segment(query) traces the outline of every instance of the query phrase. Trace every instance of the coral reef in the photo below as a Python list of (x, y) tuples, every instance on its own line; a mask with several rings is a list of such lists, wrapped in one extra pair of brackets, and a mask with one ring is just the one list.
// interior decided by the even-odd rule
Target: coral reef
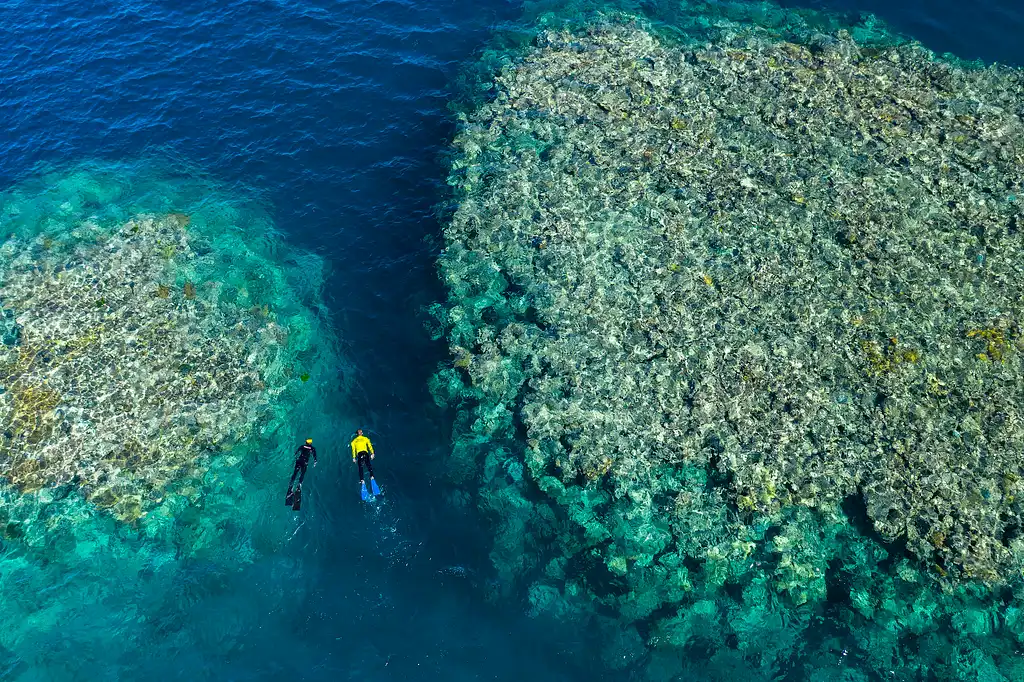
[[(496, 75), (490, 97), (462, 115), (450, 180), (457, 197), (439, 264), (450, 302), (433, 310), (454, 357), (432, 386), (438, 401), (457, 407), (452, 471), (479, 470), (478, 502), (499, 524), (494, 559), (504, 579), (528, 582), (535, 611), (579, 615), (594, 601), (647, 630), (652, 662), (672, 670), (673, 651), (720, 647), (700, 674), (723, 679), (740, 671), (769, 678), (813, 653), (860, 648), (848, 673), (959, 676), (1013, 668), (1005, 639), (980, 635), (1013, 632), (994, 593), (1016, 584), (1024, 559), (1021, 498), (1024, 374), (1021, 370), (1024, 258), (1020, 195), (1024, 178), (1024, 76), (1009, 68), (966, 69), (910, 43), (868, 48), (841, 31), (797, 44), (758, 30), (737, 31), (709, 44), (670, 40), (631, 20), (610, 20), (572, 31), (547, 30)], [(974, 609), (974, 625), (958, 625), (960, 656), (948, 659), (942, 624)], [(835, 638), (804, 639), (829, 605), (844, 604), (833, 623)], [(917, 637), (933, 646), (910, 654)]]
[[(266, 513), (281, 508), (278, 486), (291, 469), (291, 444), (308, 435), (337, 432), (350, 374), (340, 355), (322, 302), (323, 264), (317, 256), (296, 250), (278, 237), (265, 209), (178, 165), (134, 163), (86, 163), (26, 179), (0, 195), (0, 499), (0, 654), (9, 651), (36, 679), (113, 679), (143, 641), (188, 640), (228, 581), (249, 580), (244, 572), (263, 566), (279, 577), (296, 569), (293, 557), (276, 552), (293, 515)], [(225, 639), (241, 639), (255, 615), (245, 615), (246, 603), (213, 610)], [(119, 647), (108, 635), (127, 626), (133, 634)]]
[(2, 246), (2, 302), (5, 318), (16, 320), (18, 341), (0, 348), (0, 471), (23, 492), (75, 482), (88, 498), (128, 520), (137, 518), (151, 502), (158, 501), (165, 484), (202, 465), (207, 454), (221, 443), (244, 439), (258, 406), (273, 399), (279, 388), (268, 384), (267, 373), (287, 333), (264, 314), (221, 302), (222, 289), (216, 282), (176, 284), (178, 277), (198, 256), (190, 244), (185, 215), (139, 216), (110, 233), (86, 222), (76, 228), (77, 245), (62, 249), (48, 236), (26, 242), (11, 238)]
[[(451, 247), (443, 260), (449, 282), (491, 267), (521, 292), (529, 311), (517, 316), (496, 287), (464, 295), (472, 304), (447, 311), (453, 319), (480, 321), (475, 338), (452, 337), (456, 362), (486, 394), (512, 390), (500, 369), (504, 356), (525, 355), (537, 368), (523, 379), (529, 397), (520, 414), (532, 440), (551, 444), (544, 457), (565, 481), (613, 476), (619, 486), (645, 485), (657, 464), (715, 460), (731, 474), (739, 506), (766, 512), (787, 504), (833, 507), (860, 489), (878, 531), (888, 538), (909, 536), (913, 550), (985, 575), (1007, 560), (999, 535), (1022, 520), (1008, 477), (1020, 476), (1020, 393), (1021, 237), (1016, 228), (1024, 131), (1015, 113), (1023, 85), (1015, 71), (959, 71), (911, 45), (868, 56), (842, 34), (816, 49), (752, 39), (704, 49), (667, 49), (641, 29), (609, 29), (587, 36), (546, 34), (541, 47), (499, 76), (500, 95), (468, 121), (455, 144), (463, 153), (455, 163), (464, 198), (447, 231)], [(502, 315), (519, 317), (540, 334), (505, 325), (498, 339), (480, 338)]]

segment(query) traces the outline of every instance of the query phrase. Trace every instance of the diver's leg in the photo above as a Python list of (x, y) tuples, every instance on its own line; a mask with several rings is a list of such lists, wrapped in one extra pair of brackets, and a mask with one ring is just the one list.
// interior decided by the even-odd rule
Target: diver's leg
[[(289, 482), (289, 489), (291, 489), (296, 477), (299, 473), (300, 469), (300, 462), (297, 460), (295, 464), (291, 478)], [(301, 485), (301, 479), (300, 482)]]
[(296, 467), (299, 472), (299, 486), (301, 487), (308, 465), (308, 460), (304, 460), (299, 463), (297, 463)]
[(365, 459), (368, 472), (371, 478), (374, 478), (374, 474), (372, 466), (372, 460), (369, 454), (365, 454)]
[(357, 462), (359, 477), (361, 484), (364, 480), (363, 468), (364, 460), (364, 456), (361, 452), (357, 457)]

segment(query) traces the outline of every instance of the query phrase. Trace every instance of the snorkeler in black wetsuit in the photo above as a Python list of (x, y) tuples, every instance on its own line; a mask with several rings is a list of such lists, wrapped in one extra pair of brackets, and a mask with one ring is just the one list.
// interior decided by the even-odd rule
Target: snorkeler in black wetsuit
[[(304, 444), (299, 447), (295, 452), (296, 458), (293, 471), (286, 495), (286, 505), (293, 505), (293, 498), (299, 498), (301, 494), (301, 486), (307, 469), (310, 456), (312, 456), (314, 467), (317, 463), (317, 454), (315, 449), (312, 444), (312, 439), (307, 438)], [(293, 485), (296, 476), (300, 477), (293, 497)], [(295, 500), (296, 509), (298, 503), (296, 499)]]

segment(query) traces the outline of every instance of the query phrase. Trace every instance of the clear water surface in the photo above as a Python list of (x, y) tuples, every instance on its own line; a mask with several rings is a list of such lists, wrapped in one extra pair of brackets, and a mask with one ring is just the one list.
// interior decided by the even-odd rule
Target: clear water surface
[[(320, 253), (330, 268), (324, 292), (356, 387), (351, 404), (332, 407), (350, 417), (335, 433), (318, 436), (323, 462), (312, 474), (307, 510), (275, 542), (277, 554), (235, 573), (205, 574), (202, 564), (187, 568), (193, 582), (148, 619), (164, 619), (161, 628), (126, 620), (105, 634), (110, 648), (85, 651), (75, 647), (81, 622), (52, 624), (54, 654), (45, 670), (32, 666), (21, 655), (41, 645), (0, 638), (0, 678), (16, 680), (403, 680), (548, 680), (617, 677), (592, 667), (587, 643), (568, 628), (526, 618), (523, 603), (487, 603), (486, 520), (451, 511), (433, 464), (446, 447), (447, 424), (426, 393), (427, 379), (446, 352), (424, 333), (421, 307), (443, 296), (432, 262), (438, 248), (436, 206), (444, 197), (444, 153), (454, 128), (445, 108), (459, 68), (485, 47), (495, 31), (514, 28), (524, 9), (514, 0), (402, 0), (66, 3), (7, 1), (0, 6), (0, 190), (45, 171), (89, 160), (133, 163), (142, 174), (153, 160), (208, 176), (235, 194), (264, 203), (290, 244)], [(1016, 0), (971, 1), (787, 0), (784, 4), (842, 12), (859, 22), (869, 11), (933, 49), (971, 59), (1024, 64), (1024, 12)], [(381, 508), (362, 507), (345, 449), (351, 427), (369, 428), (381, 454), (376, 463), (389, 501)], [(122, 599), (100, 584), (82, 612)], [(281, 443), (282, 478), (287, 476), (287, 453), (295, 443)], [(653, 13), (661, 7), (637, 2), (635, 11)], [(281, 506), (267, 515), (291, 514)]]

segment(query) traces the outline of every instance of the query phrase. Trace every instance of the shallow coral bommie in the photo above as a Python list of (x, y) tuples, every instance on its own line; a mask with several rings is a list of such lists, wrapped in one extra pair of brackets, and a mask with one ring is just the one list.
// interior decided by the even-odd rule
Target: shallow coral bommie
[[(472, 251), (449, 249), (444, 266), (457, 273), (463, 253), (494, 261), (494, 275), (532, 293), (534, 316), (561, 333), (536, 335), (527, 352), (553, 368), (530, 381), (523, 416), (532, 438), (573, 443), (551, 453), (592, 481), (629, 447), (608, 433), (617, 423), (645, 433), (649, 466), (680, 461), (682, 451), (709, 457), (702, 425), (725, 418), (727, 438), (718, 437), (738, 491), (753, 487), (751, 453), (785, 473), (779, 480), (808, 505), (834, 505), (857, 489), (871, 495), (922, 484), (968, 455), (963, 442), (935, 443), (961, 417), (947, 410), (912, 419), (919, 366), (948, 379), (967, 348), (944, 343), (973, 311), (975, 292), (1007, 306), (1017, 295), (985, 283), (1020, 268), (1021, 239), (1003, 229), (1014, 206), (982, 198), (1020, 184), (1021, 122), (1000, 105), (1022, 87), (1016, 71), (982, 75), (938, 62), (917, 46), (901, 46), (870, 56), (841, 34), (823, 52), (753, 36), (709, 47), (668, 48), (637, 27), (614, 26), (581, 37), (545, 32), (538, 47), (499, 75), (500, 101), (482, 108), (456, 141), (465, 150), (487, 149), (489, 167), (506, 166), (483, 186), (474, 182), (474, 151), (457, 177), (466, 194), (446, 234)], [(883, 438), (871, 413), (834, 400), (837, 391), (866, 396), (905, 426), (932, 455), (895, 468), (871, 466)], [(879, 530), (892, 537), (937, 524), (943, 509), (912, 500), (898, 522), (876, 517)], [(956, 140), (990, 161), (986, 174), (978, 174), (959, 146), (948, 146), (944, 113), (950, 101), (963, 102)], [(938, 497), (976, 533), (990, 505), (969, 503), (964, 482), (959, 494)], [(1007, 359), (1008, 331), (973, 329), (967, 336), (985, 341), (987, 359)], [(1007, 559), (997, 543), (969, 543), (977, 557), (958, 555), (958, 562), (1000, 564)], [(963, 261), (961, 253), (982, 248), (976, 235), (985, 233), (986, 265)], [(541, 421), (531, 404), (563, 396)], [(999, 456), (988, 460), (992, 475), (1017, 465)], [(988, 409), (1017, 411), (1004, 398), (992, 394)], [(771, 507), (761, 494), (741, 497), (743, 506)], [(485, 307), (475, 303), (469, 316), (486, 325)], [(643, 467), (618, 467), (618, 475), (643, 477)], [(547, 150), (523, 155), (523, 138)], [(539, 232), (550, 245), (542, 251), (530, 247)], [(490, 215), (487, 231), (474, 218), (483, 210)], [(817, 446), (801, 435), (809, 429), (819, 433)], [(942, 95), (933, 92), (936, 79), (947, 84)], [(753, 388), (751, 368), (759, 374), (761, 390)], [(859, 348), (860, 362), (842, 349)], [(878, 514), (892, 506), (870, 503)], [(658, 166), (642, 163), (657, 153)], [(611, 76), (610, 64), (627, 65)]]
[[(17, 343), (0, 348), (0, 431), (6, 435), (0, 446), (0, 468), (12, 484), (27, 490), (76, 482), (89, 498), (128, 519), (140, 516), (155, 492), (185, 472), (201, 466), (208, 449), (226, 437), (242, 437), (257, 406), (268, 398), (253, 386), (268, 384), (265, 372), (279, 348), (260, 334), (210, 333), (233, 327), (243, 310), (200, 298), (193, 282), (184, 283), (184, 297), (193, 304), (184, 309), (171, 299), (166, 285), (157, 285), (157, 296), (139, 283), (174, 279), (176, 268), (183, 268), (196, 258), (184, 228), (189, 222), (180, 215), (140, 215), (93, 244), (75, 247), (75, 264), (57, 265), (69, 255), (50, 247), (41, 261), (34, 242), (7, 245), (1, 288), (5, 309), (15, 314), (20, 334)], [(203, 369), (185, 375), (177, 369), (188, 365)], [(168, 247), (174, 248), (175, 263), (164, 260)]]
[[(834, 598), (884, 624), (886, 619), (933, 620), (884, 611), (904, 609), (902, 598), (958, 607), (936, 595), (958, 581), (1014, 581), (1024, 563), (1024, 546), (1016, 537), (1024, 517), (1016, 483), (1024, 474), (1024, 378), (1014, 325), (1024, 296), (1024, 235), (1014, 229), (1021, 209), (1005, 195), (1024, 186), (1024, 76), (1011, 68), (965, 69), (910, 43), (866, 49), (844, 32), (816, 38), (810, 49), (761, 31), (726, 32), (718, 42), (665, 40), (644, 24), (613, 21), (574, 31), (542, 30), (533, 45), (495, 74), (493, 98), (465, 114), (449, 182), (459, 193), (440, 266), (451, 295), (444, 319), (459, 372), (435, 382), (460, 410), (455, 433), (460, 466), (486, 443), (520, 443), (528, 479), (562, 511), (576, 531), (551, 530), (563, 566), (580, 566), (578, 577), (560, 577), (567, 600), (582, 594), (639, 619), (685, 602), (691, 611), (657, 623), (658, 641), (699, 648), (696, 611), (730, 612), (736, 594), (763, 584), (776, 602), (807, 608)], [(750, 623), (740, 647), (755, 659), (757, 623)], [(680, 564), (698, 599), (674, 590)], [(871, 576), (881, 561), (892, 581), (874, 585)], [(511, 530), (516, 558), (530, 542)]]

